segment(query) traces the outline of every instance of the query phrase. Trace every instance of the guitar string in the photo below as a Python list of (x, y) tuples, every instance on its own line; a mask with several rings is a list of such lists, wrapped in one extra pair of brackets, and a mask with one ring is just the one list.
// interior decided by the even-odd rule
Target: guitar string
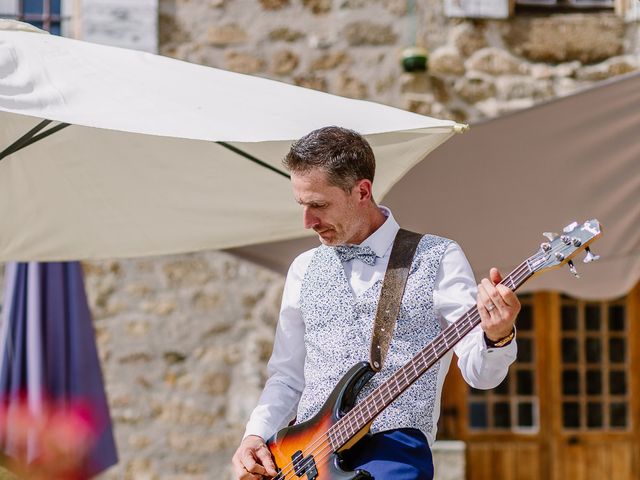
[[(420, 376), (434, 363), (450, 349), (460, 338), (470, 332), (465, 332), (460, 336), (460, 330), (466, 328), (471, 329), (475, 327), (479, 314), (476, 308), (471, 314), (467, 312), (457, 321), (452, 323), (451, 327), (447, 328), (426, 347), (415, 355), (414, 358), (398, 370), (381, 385), (369, 395), (369, 397), (359, 404), (344, 417), (343, 419), (348, 415), (356, 416), (360, 415), (367, 406), (366, 403), (374, 402), (374, 409), (376, 406), (375, 401), (381, 399), (386, 409), (386, 403), (390, 398), (392, 402), (395, 399), (388, 389), (388, 384), (394, 381), (399, 388), (401, 384), (411, 385), (413, 381), (407, 381), (407, 373), (411, 370), (411, 366), (420, 368), (422, 372), (415, 376)], [(509, 280), (513, 277), (520, 277), (529, 266), (524, 262), (504, 279)], [(525, 276), (516, 280), (518, 282), (526, 277), (526, 273)], [(383, 387), (387, 387), (387, 393), (385, 393)], [(339, 427), (336, 423), (332, 428)], [(430, 346), (433, 352), (428, 351)]]
[[(353, 412), (362, 410), (361, 406), (371, 398), (379, 391), (384, 403), (388, 400), (384, 396), (384, 392), (382, 392), (382, 387), (386, 384), (401, 371), (403, 371), (408, 364), (412, 364), (418, 357), (422, 357), (429, 346), (432, 346), (432, 348), (436, 354), (436, 357), (433, 363), (438, 360), (434, 343), (441, 338), (445, 339), (446, 350), (440, 355), (443, 356), (445, 352), (449, 350), (463, 337), (470, 332), (470, 330), (461, 337), (459, 335), (458, 328), (456, 327), (447, 332), (449, 328), (445, 329), (440, 336), (436, 337), (433, 342), (420, 352), (406, 365), (401, 368), (373, 392), (361, 403), (343, 417), (334, 425), (321, 435), (311, 444), (306, 449), (313, 448), (309, 453), (318, 454), (323, 455), (316, 458), (310, 458), (307, 454), (307, 460), (297, 466), (305, 469), (314, 462), (318, 462), (324, 459), (333, 452), (333, 447), (331, 444), (331, 435), (332, 431), (338, 432), (341, 434), (348, 432), (348, 428), (353, 428), (351, 420), (358, 420), (357, 414)], [(522, 280), (526, 280), (527, 276), (536, 272), (530, 268), (529, 260), (538, 261), (546, 255), (550, 256), (554, 251), (553, 247), (549, 252), (538, 252), (525, 260), (504, 279), (501, 283), (508, 279), (513, 283), (513, 277), (517, 277), (523, 273), (521, 270), (526, 268), (528, 271), (523, 278), (519, 278), (515, 281), (518, 283)], [(273, 480), (278, 480), (286, 478), (291, 472), (295, 473), (295, 466), (293, 461), (284, 467), (277, 475), (273, 477)], [(469, 327), (473, 328), (477, 325), (476, 321), (479, 314), (476, 308), (473, 314), (475, 318), (469, 318), (469, 312), (467, 312), (457, 321), (452, 324), (452, 326), (456, 326), (465, 316)], [(455, 331), (457, 339), (455, 341), (450, 347), (446, 341), (447, 333), (452, 333)], [(390, 403), (398, 397), (393, 396), (388, 389), (388, 395), (390, 395)], [(418, 377), (424, 374), (432, 365), (428, 365), (426, 370), (420, 373)], [(352, 435), (364, 427), (360, 427), (360, 429), (356, 428), (352, 433), (346, 435)], [(323, 448), (319, 451), (314, 451), (319, 447), (317, 442), (323, 442), (319, 445)], [(408, 383), (403, 389), (408, 388), (415, 380)], [(346, 426), (342, 428), (342, 424), (346, 425), (345, 421), (349, 423), (349, 427)], [(427, 365), (430, 358), (430, 354), (426, 357)], [(328, 447), (329, 451), (326, 455), (324, 451)], [(560, 244), (561, 249), (565, 248), (565, 245)], [(287, 472), (283, 471), (285, 467), (289, 470)], [(397, 379), (395, 384), (399, 387)], [(521, 284), (516, 286), (517, 290)], [(384, 404), (383, 409), (388, 405)], [(305, 451), (301, 451), (304, 456)], [(405, 373), (405, 382), (407, 381)], [(355, 425), (357, 428), (357, 421)]]
[[(330, 443), (332, 430), (343, 439), (346, 433), (347, 439), (364, 427), (358, 428), (358, 420), (363, 420), (358, 417), (363, 405), (371, 401), (369, 400), (377, 394), (383, 401), (383, 409), (387, 407), (387, 400), (391, 403), (397, 396), (394, 397), (388, 389), (387, 395), (390, 397), (386, 399), (382, 387), (389, 384), (391, 380), (395, 377), (410, 364), (412, 364), (419, 359), (423, 361), (427, 359), (426, 368), (424, 364), (419, 368), (423, 371), (415, 377), (417, 378), (430, 368), (431, 353), (426, 358), (422, 358), (430, 345), (436, 355), (433, 363), (438, 360), (434, 344), (440, 339), (444, 338), (446, 349), (441, 356), (452, 347), (469, 331), (460, 336), (457, 328), (446, 328), (433, 342), (420, 352), (409, 362), (395, 373), (372, 393), (361, 403), (352, 410), (324, 433), (318, 437), (315, 442), (308, 446), (307, 450), (312, 449), (309, 453), (318, 458), (312, 458), (307, 455), (305, 461), (298, 465), (298, 468), (305, 469), (314, 462), (320, 462), (333, 452), (333, 447)], [(516, 280), (517, 283), (524, 279), (532, 272), (528, 262), (534, 255), (521, 264), (502, 281), (511, 280), (513, 285), (513, 277), (518, 277), (528, 270), (528, 271), (523, 277)], [(459, 325), (461, 320), (466, 321), (470, 330), (477, 325), (475, 322), (479, 314), (476, 308), (474, 318), (470, 318), (468, 311), (457, 321), (452, 324), (452, 327)], [(293, 461), (284, 467), (278, 475), (274, 477), (274, 480), (285, 478), (291, 473), (295, 473), (296, 466)], [(410, 386), (415, 380), (408, 382), (405, 375), (405, 386), (401, 387), (397, 379), (395, 381), (396, 385), (404, 390)], [(455, 332), (455, 339), (453, 337), (448, 340), (455, 340), (449, 348), (447, 340), (447, 335)], [(329, 442), (324, 444), (320, 451), (315, 451), (319, 446), (317, 445), (319, 441), (324, 442), (329, 439)], [(328, 446), (329, 452), (324, 454)], [(285, 473), (284, 468), (288, 468)], [(355, 419), (355, 423), (351, 421)], [(306, 453), (301, 451), (303, 455)]]
[[(328, 431), (319, 436), (312, 444), (307, 447), (308, 454), (318, 455), (317, 459), (306, 456), (306, 460), (301, 463), (297, 468), (305, 468), (311, 465), (315, 461), (324, 460), (328, 455), (332, 453), (333, 446), (330, 444), (331, 434), (333, 431), (342, 438), (347, 434), (347, 438), (359, 431), (362, 427), (358, 428), (357, 420), (360, 420), (357, 416), (363, 405), (379, 391), (383, 401), (385, 403), (389, 400), (382, 391), (382, 387), (389, 383), (393, 377), (394, 377), (408, 365), (405, 365), (387, 380), (366, 399), (338, 421), (335, 425), (329, 428)], [(295, 474), (295, 466), (293, 461), (283, 467), (278, 475), (274, 477), (274, 480), (278, 480), (282, 478), (286, 478), (293, 471)], [(505, 280), (521, 275), (525, 268), (530, 272), (530, 268), (527, 259), (505, 278)], [(441, 338), (445, 338), (445, 345), (449, 344), (446, 340), (447, 334), (454, 333), (454, 331), (458, 341), (461, 337), (456, 327), (450, 330), (448, 328), (442, 332), (442, 336), (437, 337), (430, 345), (434, 348), (434, 343)], [(469, 312), (468, 312), (459, 319), (467, 322), (471, 328), (476, 327), (473, 323), (475, 319), (469, 318)], [(417, 354), (412, 361), (408, 362), (408, 364), (412, 364), (415, 360), (423, 355), (428, 347), (427, 347)], [(314, 451), (319, 447), (318, 442), (324, 442), (329, 439), (329, 443), (325, 443), (320, 451)], [(391, 402), (396, 398), (388, 391), (387, 395), (389, 395)], [(401, 388), (407, 388), (414, 382), (409, 382), (406, 386)], [(452, 324), (452, 326), (456, 326), (461, 322), (457, 321)], [(328, 447), (330, 449), (326, 456), (324, 451)], [(399, 386), (398, 380), (395, 380), (397, 386)], [(454, 340), (453, 336), (448, 340)], [(388, 405), (384, 404), (383, 409)], [(429, 355), (426, 360), (430, 360)], [(352, 419), (356, 421), (354, 425)], [(452, 349), (454, 344), (450, 345)], [(351, 430), (353, 430), (351, 433), (347, 433)], [(303, 450), (301, 453), (306, 454)], [(477, 309), (473, 312), (477, 313)], [(425, 373), (423, 372), (418, 377)], [(405, 382), (407, 381), (405, 375)], [(520, 278), (516, 281), (519, 282)], [(438, 357), (434, 360), (437, 361)], [(346, 425), (343, 428), (342, 425)], [(463, 336), (466, 335), (467, 331)], [(428, 366), (425, 371), (429, 368)]]

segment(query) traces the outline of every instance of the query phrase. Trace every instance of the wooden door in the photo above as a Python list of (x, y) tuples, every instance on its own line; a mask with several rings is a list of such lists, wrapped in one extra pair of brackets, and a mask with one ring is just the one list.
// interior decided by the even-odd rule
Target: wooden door
[(640, 478), (640, 439), (638, 423), (640, 404), (636, 371), (640, 360), (640, 345), (637, 340), (640, 318), (640, 284), (625, 299), (603, 302), (583, 302), (553, 293), (539, 293), (522, 297), (523, 308), (518, 321), (518, 359), (501, 385), (491, 391), (478, 391), (468, 387), (455, 367), (451, 368), (445, 386), (439, 437), (464, 439), (467, 445), (467, 479), (519, 480), (523, 479), (584, 480), (609, 478), (623, 480)]
[(554, 382), (557, 386), (552, 403), (556, 408), (551, 411), (553, 418), (553, 478), (584, 480), (609, 478), (614, 479), (640, 479), (638, 421), (638, 377), (631, 372), (637, 372), (638, 362), (638, 297), (640, 289), (636, 288), (624, 299), (606, 302), (585, 302), (558, 295), (553, 299), (554, 329), (551, 336), (551, 354), (556, 365)]

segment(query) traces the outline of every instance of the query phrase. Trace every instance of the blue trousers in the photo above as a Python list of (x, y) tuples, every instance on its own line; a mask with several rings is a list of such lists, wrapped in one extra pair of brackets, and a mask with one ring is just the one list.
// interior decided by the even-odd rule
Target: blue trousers
[(344, 466), (351, 470), (360, 469), (365, 470), (371, 474), (375, 480), (432, 480), (434, 473), (432, 455), (426, 438), (419, 430), (407, 428), (380, 432), (363, 439), (348, 451), (343, 454)]

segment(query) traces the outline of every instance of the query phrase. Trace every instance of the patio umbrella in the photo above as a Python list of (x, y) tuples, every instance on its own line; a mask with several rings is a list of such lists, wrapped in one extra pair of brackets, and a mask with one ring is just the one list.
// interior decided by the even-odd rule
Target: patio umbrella
[[(2, 421), (0, 425), (0, 444), (2, 452), (9, 457), (20, 457), (23, 462), (40, 464), (40, 468), (53, 469), (60, 467), (61, 457), (51, 456), (51, 452), (68, 449), (70, 455), (83, 451), (74, 472), (81, 478), (95, 474), (118, 462), (90, 314), (84, 289), (81, 267), (78, 262), (46, 263), (10, 263), (6, 265), (5, 299), (0, 330), (0, 393), (2, 397)], [(74, 425), (72, 421), (80, 419), (84, 425)]]
[[(533, 252), (543, 239), (541, 232), (556, 231), (575, 220), (580, 222), (596, 217), (604, 225), (604, 235), (593, 247), (601, 260), (583, 268), (576, 262), (581, 277), (577, 282), (563, 269), (540, 276), (525, 284), (521, 291), (554, 290), (582, 298), (599, 299), (614, 298), (626, 294), (640, 279), (640, 113), (640, 72), (608, 81), (572, 95), (474, 125), (468, 133), (442, 146), (397, 183), (383, 200), (383, 204), (389, 206), (402, 225), (415, 231), (430, 232), (454, 239), (462, 245), (479, 280), (494, 265), (508, 272)], [(282, 241), (233, 249), (233, 253), (284, 273), (294, 256), (318, 243), (315, 238)]]
[(378, 160), (376, 195), (384, 195), (409, 169), (464, 126), (451, 121), (438, 120), (370, 102), (348, 99), (265, 79), (223, 71), (150, 54), (26, 31), (23, 24), (5, 21), (0, 24), (0, 260), (60, 260), (151, 255), (224, 248), (304, 236), (297, 204), (293, 201), (289, 181), (280, 164), (291, 143), (315, 128), (337, 124), (361, 132), (370, 141)]

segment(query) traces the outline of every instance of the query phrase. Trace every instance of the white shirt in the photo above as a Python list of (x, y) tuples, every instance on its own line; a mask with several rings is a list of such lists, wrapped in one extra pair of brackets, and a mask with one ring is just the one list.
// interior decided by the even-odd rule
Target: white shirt
[[(299, 255), (291, 265), (286, 279), (272, 356), (268, 364), (269, 378), (246, 427), (245, 435), (258, 435), (265, 440), (285, 426), (295, 417), (300, 396), (304, 387), (304, 364), (305, 358), (304, 325), (299, 304), (302, 280), (313, 256), (315, 248)], [(476, 304), (477, 286), (470, 266), (460, 247), (452, 242), (447, 248), (443, 256), (433, 289), (433, 301), (439, 320), (443, 327), (457, 320)], [(483, 389), (493, 388), (502, 382), (516, 357), (517, 349), (515, 340), (503, 348), (487, 348), (479, 325), (457, 344), (453, 349), (459, 358), (458, 365), (466, 382), (474, 388)], [(388, 208), (380, 207), (387, 220), (360, 245), (372, 247), (378, 258), (374, 265), (370, 266), (356, 259), (342, 263), (346, 276), (355, 295), (359, 296), (385, 274), (393, 243), (399, 226)], [(441, 390), (452, 356), (450, 351), (439, 363), (437, 391), (433, 425), (437, 425)], [(435, 430), (428, 440), (431, 445), (435, 438)]]

